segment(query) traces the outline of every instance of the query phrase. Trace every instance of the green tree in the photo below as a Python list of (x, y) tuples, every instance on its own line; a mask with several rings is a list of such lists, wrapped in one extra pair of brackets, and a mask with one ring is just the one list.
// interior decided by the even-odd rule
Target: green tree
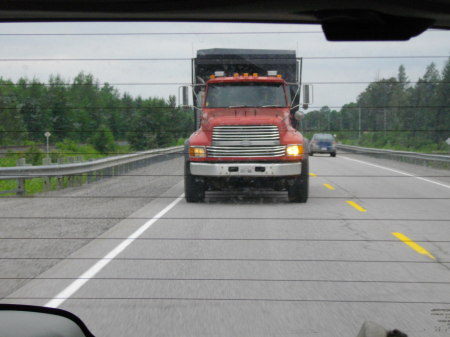
[(14, 85), (14, 83), (9, 80), (5, 80), (0, 77), (0, 145), (11, 145), (20, 143), (27, 139), (26, 127), (21, 114), (19, 113), (20, 109), (20, 105), (17, 96), (17, 90)]
[(435, 122), (434, 126), (437, 131), (434, 133), (434, 137), (435, 141), (440, 142), (444, 141), (449, 135), (447, 130), (450, 130), (450, 56), (444, 66), (441, 77), (442, 79), (438, 85), (436, 89), (436, 103), (437, 107), (435, 115)]
[(71, 132), (75, 117), (73, 114), (73, 110), (68, 101), (68, 95), (67, 84), (63, 81), (59, 75), (54, 76), (52, 75), (49, 79), (49, 86), (47, 90), (48, 104), (51, 116), (52, 134), (54, 141), (61, 141), (66, 138), (73, 139), (77, 137)]

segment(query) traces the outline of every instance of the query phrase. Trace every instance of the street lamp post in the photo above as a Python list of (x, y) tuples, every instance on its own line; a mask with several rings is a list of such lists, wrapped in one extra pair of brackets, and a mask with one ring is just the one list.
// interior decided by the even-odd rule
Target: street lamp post
[(47, 158), (49, 158), (49, 138), (51, 135), (51, 133), (47, 131), (47, 133), (46, 131), (44, 135), (46, 138), (46, 148)]

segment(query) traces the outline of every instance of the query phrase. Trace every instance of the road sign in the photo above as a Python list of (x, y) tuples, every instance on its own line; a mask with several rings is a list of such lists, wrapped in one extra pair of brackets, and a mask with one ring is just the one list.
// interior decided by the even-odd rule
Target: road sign
[(450, 136), (449, 138), (447, 138), (446, 142), (450, 147)]
[(51, 134), (50, 132), (46, 132), (45, 131), (44, 136), (48, 138), (49, 136), (50, 138)]

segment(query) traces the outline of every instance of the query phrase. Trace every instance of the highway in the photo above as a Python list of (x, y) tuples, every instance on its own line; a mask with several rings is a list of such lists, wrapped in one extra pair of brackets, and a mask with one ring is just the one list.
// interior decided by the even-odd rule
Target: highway
[(1, 225), (0, 263), (2, 302), (55, 306), (72, 311), (82, 319), (96, 336), (316, 336), (356, 336), (364, 320), (372, 320), (390, 329), (397, 328), (415, 337), (450, 336), (450, 172), (339, 152), (336, 158), (318, 155), (310, 158), (310, 198), (306, 204), (289, 204), (285, 192), (243, 190), (239, 191), (209, 192), (204, 203), (188, 204), (183, 199), (182, 158), (176, 158), (133, 171), (129, 175), (29, 198), (0, 199)]

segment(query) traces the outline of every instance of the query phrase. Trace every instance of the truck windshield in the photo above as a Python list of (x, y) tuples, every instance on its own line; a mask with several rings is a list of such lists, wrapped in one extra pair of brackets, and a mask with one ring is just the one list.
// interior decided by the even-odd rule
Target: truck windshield
[(280, 83), (247, 83), (222, 83), (209, 85), (207, 94), (206, 107), (212, 108), (223, 107), (283, 107), (287, 106), (286, 96), (283, 85)]

